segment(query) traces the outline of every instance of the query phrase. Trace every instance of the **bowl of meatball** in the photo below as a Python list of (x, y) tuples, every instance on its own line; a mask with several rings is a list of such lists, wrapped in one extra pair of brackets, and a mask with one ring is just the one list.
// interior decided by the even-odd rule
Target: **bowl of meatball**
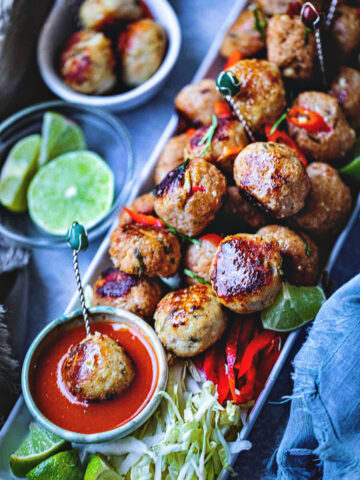
[(124, 111), (134, 108), (147, 101), (160, 90), (175, 64), (179, 53), (181, 41), (181, 32), (176, 14), (166, 0), (147, 0), (146, 3), (139, 0), (86, 0), (69, 2), (57, 0), (40, 34), (37, 55), (40, 72), (47, 86), (58, 96), (68, 101), (94, 106), (105, 107), (115, 111)]

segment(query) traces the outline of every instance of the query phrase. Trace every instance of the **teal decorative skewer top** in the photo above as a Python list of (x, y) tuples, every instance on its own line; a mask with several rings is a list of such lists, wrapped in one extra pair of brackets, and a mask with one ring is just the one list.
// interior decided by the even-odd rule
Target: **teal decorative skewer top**
[(78, 289), (80, 298), (86, 332), (87, 336), (91, 335), (88, 312), (85, 302), (84, 292), (81, 280), (79, 267), (78, 260), (78, 252), (87, 250), (88, 244), (88, 239), (86, 230), (83, 225), (82, 225), (77, 222), (73, 222), (67, 233), (66, 239), (68, 245), (73, 251), (73, 258), (74, 270)]

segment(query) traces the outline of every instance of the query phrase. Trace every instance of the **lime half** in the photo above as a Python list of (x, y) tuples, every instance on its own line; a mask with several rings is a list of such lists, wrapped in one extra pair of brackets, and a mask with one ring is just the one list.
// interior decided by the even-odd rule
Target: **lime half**
[(29, 429), (29, 433), (16, 452), (11, 455), (10, 462), (11, 469), (15, 476), (23, 477), (31, 470), (46, 459), (60, 451), (69, 448), (70, 444), (66, 441), (48, 431), (34, 423), (31, 423)]
[(85, 473), (84, 480), (121, 480), (122, 477), (114, 470), (110, 464), (102, 454), (96, 454), (91, 457)]
[(29, 212), (32, 219), (37, 225), (50, 234), (59, 235), (65, 235), (73, 221), (78, 221), (88, 228), (99, 222), (111, 208), (114, 196), (114, 177), (112, 171), (102, 159), (97, 154), (87, 151), (81, 151), (64, 154), (40, 169), (31, 182), (28, 192), (28, 198)]
[(86, 142), (82, 131), (79, 126), (62, 115), (52, 112), (46, 112), (43, 118), (42, 129), (42, 138), (41, 149), (39, 159), (39, 165), (42, 166), (51, 160), (62, 154), (69, 152), (86, 149)]
[(30, 182), (37, 170), (38, 160), (41, 142), (41, 135), (35, 134), (26, 137), (16, 143), (9, 153), (1, 172), (0, 183), (0, 202), (9, 209), (15, 212), (23, 212), (27, 210), (27, 190)]
[(84, 476), (82, 466), (80, 462), (78, 451), (75, 449), (62, 452), (55, 454), (38, 465), (27, 474), (27, 478), (30, 480), (83, 480)]

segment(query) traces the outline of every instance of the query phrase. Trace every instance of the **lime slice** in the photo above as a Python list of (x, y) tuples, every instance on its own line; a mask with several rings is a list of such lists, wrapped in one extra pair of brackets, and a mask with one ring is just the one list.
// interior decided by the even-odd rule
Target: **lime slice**
[(69, 443), (34, 423), (31, 423), (29, 429), (29, 433), (16, 452), (11, 455), (10, 460), (11, 471), (17, 476), (24, 477), (29, 471), (48, 458), (58, 452), (66, 449), (70, 447)]
[(359, 182), (360, 182), (360, 156), (358, 156), (352, 161), (348, 164), (342, 168), (340, 169), (340, 173), (345, 176), (352, 180)]
[(27, 189), (30, 182), (37, 170), (37, 164), (40, 150), (41, 136), (36, 134), (25, 137), (16, 143), (11, 150), (5, 162), (1, 172), (0, 183), (0, 202), (9, 209), (15, 212), (23, 212), (27, 210)]
[(54, 158), (55, 158), (62, 154), (79, 150), (83, 150), (87, 148), (85, 139), (82, 130), (72, 121), (57, 113), (51, 112), (46, 112), (43, 119), (42, 128), (42, 140), (39, 161), (39, 165), (42, 166)]
[(88, 228), (94, 225), (102, 219), (111, 208), (114, 196), (114, 177), (112, 171), (102, 159), (95, 153), (87, 151), (81, 151), (64, 154), (40, 169), (31, 182), (28, 192), (28, 198), (29, 212), (32, 219), (37, 225), (50, 234), (59, 235), (65, 235), (73, 221), (78, 221)]
[(102, 454), (94, 454), (90, 460), (85, 473), (84, 480), (121, 480), (122, 477), (114, 470), (110, 464)]
[(28, 473), (26, 477), (30, 480), (83, 480), (84, 476), (77, 449), (73, 449), (55, 454), (38, 465)]

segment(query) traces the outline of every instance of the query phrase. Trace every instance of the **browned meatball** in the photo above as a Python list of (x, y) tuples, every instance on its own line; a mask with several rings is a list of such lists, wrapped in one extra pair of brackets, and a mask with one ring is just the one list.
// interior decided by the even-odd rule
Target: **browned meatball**
[(269, 225), (260, 229), (257, 234), (267, 239), (274, 239), (278, 244), (283, 260), (283, 269), (288, 280), (292, 283), (306, 286), (311, 285), (316, 285), (319, 277), (319, 252), (316, 245), (306, 234), (293, 231), (284, 226), (276, 225)]
[(119, 20), (134, 20), (140, 17), (142, 13), (142, 9), (137, 0), (85, 0), (80, 7), (79, 14), (80, 20), (84, 28), (94, 30), (101, 30), (105, 25), (110, 25)]
[(167, 349), (180, 357), (192, 357), (202, 352), (211, 346), (221, 337), (225, 330), (227, 321), (226, 315), (213, 292), (211, 286), (199, 284), (180, 290), (171, 292), (164, 297), (158, 304), (154, 318), (155, 320), (155, 330), (161, 341)]
[(309, 79), (312, 77), (315, 53), (315, 43), (314, 34), (307, 31), (299, 16), (291, 16), (284, 14), (282, 15), (275, 15), (269, 20), (266, 34), (267, 48), (267, 59), (278, 66), (284, 77), (295, 79)]
[(215, 167), (211, 164), (201, 159), (195, 159), (186, 162), (176, 169), (170, 172), (156, 188), (154, 202), (156, 214), (163, 219), (169, 224), (180, 232), (190, 236), (198, 236), (214, 218), (222, 203), (222, 199), (226, 192), (226, 180), (223, 174)]
[(90, 335), (73, 348), (65, 360), (62, 367), (62, 375), (66, 385), (72, 394), (82, 401), (100, 401), (109, 399), (120, 393), (129, 386), (134, 377), (134, 371), (131, 360), (123, 348), (117, 341), (96, 331), (95, 335)]
[[(276, 14), (283, 14), (287, 13), (291, 3), (294, 3), (294, 0), (257, 0), (257, 5), (263, 10), (266, 15), (270, 16)], [(319, 10), (317, 11), (321, 10), (322, 4), (322, 0), (315, 0), (311, 3)], [(308, 0), (297, 0), (300, 5), (304, 4)]]
[[(203, 279), (208, 282), (210, 282), (210, 266), (218, 245), (222, 239), (219, 235), (213, 234), (208, 234), (201, 238), (201, 245), (191, 244), (188, 247), (185, 254), (184, 263), (185, 267), (190, 270)], [(198, 284), (197, 280), (189, 276), (187, 276), (187, 284)]]
[(339, 5), (335, 13), (332, 28), (332, 35), (335, 40), (337, 45), (344, 54), (349, 54), (360, 47), (360, 19), (356, 8), (345, 5)]
[[(137, 198), (130, 204), (128, 208), (132, 211), (136, 213), (141, 213), (147, 215), (154, 215), (154, 205), (153, 196), (152, 192), (142, 195)], [(119, 220), (119, 225), (123, 225), (133, 223), (133, 221), (130, 216), (127, 212), (123, 210), (120, 215)]]
[(305, 129), (294, 125), (288, 121), (288, 126), (289, 132), (305, 155), (314, 160), (333, 162), (344, 157), (347, 152), (352, 148), (355, 142), (355, 133), (346, 120), (345, 116), (335, 99), (327, 93), (311, 91), (302, 93), (294, 100), (294, 105), (302, 107), (313, 111), (321, 115), (330, 129), (329, 131), (309, 132)]
[(235, 159), (238, 154), (249, 142), (244, 129), (240, 122), (236, 120), (219, 119), (209, 149), (206, 149), (204, 144), (200, 144), (209, 127), (210, 126), (203, 126), (196, 130), (192, 136), (186, 150), (186, 155), (190, 158), (201, 158), (216, 165), (223, 173), (232, 175), (233, 171), (233, 164)]
[(246, 59), (238, 62), (232, 66), (228, 70), (234, 73), (241, 86), (239, 93), (234, 97), (234, 101), (251, 129), (257, 133), (262, 133), (266, 124), (272, 125), (283, 112), (286, 106), (285, 93), (284, 87), (280, 71), (276, 65), (266, 60), (252, 59)]
[(115, 228), (112, 233), (109, 253), (112, 261), (116, 267), (129, 274), (153, 276), (159, 276), (167, 278), (174, 276), (179, 267), (181, 255), (179, 242), (175, 235), (164, 228), (152, 226), (135, 224), (128, 224)]
[(211, 280), (213, 288), (220, 302), (237, 313), (248, 313), (260, 311), (269, 306), (273, 303), (280, 288), (281, 284), (280, 272), (282, 261), (277, 241), (263, 239), (259, 236), (247, 234), (238, 234), (226, 237), (219, 245), (211, 266)]
[(315, 162), (306, 167), (311, 183), (311, 191), (305, 205), (304, 209), (291, 219), (291, 224), (300, 229), (306, 231), (310, 234), (316, 237), (333, 237), (339, 232), (346, 222), (349, 216), (352, 202), (350, 190), (342, 181), (337, 170), (325, 163)]
[(185, 148), (188, 143), (189, 139), (188, 135), (184, 133), (185, 134), (178, 135), (171, 138), (170, 139), (165, 146), (158, 160), (155, 168), (155, 172), (154, 176), (155, 184), (159, 184), (165, 177), (169, 172), (181, 164), (184, 160), (184, 152)]
[(250, 57), (254, 56), (258, 53), (265, 47), (265, 43), (257, 29), (255, 27), (255, 16), (253, 10), (244, 10), (239, 16), (235, 22), (231, 26), (227, 32), (220, 50), (221, 55), (225, 57), (229, 57), (236, 51), (240, 51), (244, 57)]
[(185, 86), (177, 95), (175, 99), (175, 108), (186, 120), (195, 125), (205, 124), (210, 124), (212, 121), (212, 116), (214, 112), (214, 104), (218, 101), (224, 101), (223, 97), (217, 90), (214, 79), (203, 79), (196, 83)]
[(333, 81), (331, 85), (330, 95), (334, 96), (344, 111), (352, 127), (356, 128), (360, 126), (360, 71), (349, 67), (341, 66), (340, 70), (337, 76)]
[(116, 84), (116, 78), (114, 72), (115, 61), (111, 46), (111, 41), (105, 37), (103, 33), (90, 31), (78, 31), (69, 38), (61, 55), (61, 64), (60, 68), (63, 79), (70, 88), (78, 92), (85, 94), (102, 94), (110, 90)]
[(109, 268), (100, 274), (93, 287), (93, 305), (105, 305), (117, 308), (122, 308), (142, 317), (149, 318), (153, 316), (157, 304), (160, 300), (162, 296), (162, 289), (159, 282), (156, 279), (131, 275), (125, 273), (116, 268)]
[(245, 195), (257, 202), (262, 208), (271, 213), (277, 218), (284, 218), (293, 215), (302, 209), (310, 189), (310, 182), (304, 166), (293, 149), (285, 145), (272, 142), (258, 142), (249, 145), (239, 154), (234, 163), (234, 174), (235, 182)]

